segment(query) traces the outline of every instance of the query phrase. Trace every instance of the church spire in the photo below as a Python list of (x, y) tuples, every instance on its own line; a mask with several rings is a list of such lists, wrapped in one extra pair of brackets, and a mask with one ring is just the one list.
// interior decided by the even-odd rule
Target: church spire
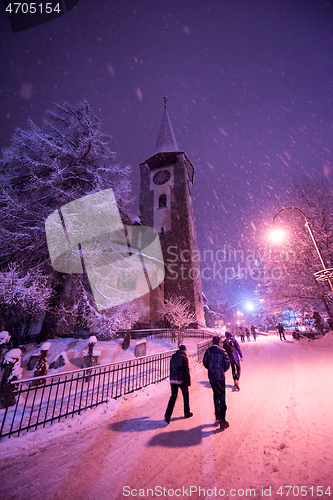
[(163, 97), (164, 105), (164, 112), (161, 125), (159, 131), (153, 155), (164, 152), (178, 152), (179, 148), (173, 131), (167, 111), (167, 97)]

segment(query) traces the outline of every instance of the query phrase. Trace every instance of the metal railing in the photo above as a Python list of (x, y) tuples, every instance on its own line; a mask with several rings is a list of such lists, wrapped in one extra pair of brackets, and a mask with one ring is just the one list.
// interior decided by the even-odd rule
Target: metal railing
[(72, 417), (80, 412), (121, 396), (140, 389), (146, 386), (163, 380), (169, 376), (170, 359), (175, 350), (150, 356), (146, 356), (119, 363), (115, 363), (82, 369), (74, 372), (64, 372), (56, 376), (43, 376), (12, 382), (15, 388), (14, 393), (16, 404), (0, 410), (0, 438), (16, 434), (43, 426), (65, 418)]
[[(175, 328), (171, 329), (164, 328), (162, 329), (132, 330), (131, 333), (131, 338), (140, 338), (145, 337), (166, 339), (171, 338), (177, 338), (178, 330)], [(185, 329), (183, 332), (183, 338), (212, 338), (213, 334), (204, 329)]]
[(212, 346), (213, 344), (212, 337), (211, 339), (197, 344), (197, 352), (198, 362), (201, 363), (203, 359), (204, 355), (204, 354), (208, 348)]

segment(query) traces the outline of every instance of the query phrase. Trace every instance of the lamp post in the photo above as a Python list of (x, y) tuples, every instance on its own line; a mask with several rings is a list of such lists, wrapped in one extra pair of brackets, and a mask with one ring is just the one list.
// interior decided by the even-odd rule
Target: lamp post
[(309, 222), (303, 210), (297, 207), (283, 207), (274, 215), (273, 219), (273, 223), (275, 226), (275, 220), (278, 215), (282, 212), (286, 210), (295, 210), (299, 212), (303, 216), (305, 220), (305, 225), (310, 235), (312, 241), (314, 245), (322, 266), (323, 266), (323, 269), (314, 273), (314, 275), (317, 281), (328, 281), (331, 290), (333, 293), (333, 285), (332, 281), (333, 275), (333, 268), (327, 268), (325, 264), (321, 254), (317, 243), (315, 239)]
[(246, 301), (245, 300), (244, 298), (243, 300), (242, 300), (239, 302), (233, 305), (226, 310), (226, 312), (227, 312), (234, 307), (235, 307), (240, 304)]

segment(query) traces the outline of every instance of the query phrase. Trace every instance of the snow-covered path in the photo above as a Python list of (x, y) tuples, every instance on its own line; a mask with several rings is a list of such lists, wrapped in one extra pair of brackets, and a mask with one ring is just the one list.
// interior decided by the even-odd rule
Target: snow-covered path
[[(242, 344), (244, 358), (239, 392), (232, 392), (231, 370), (227, 374), (227, 418), (231, 427), (221, 433), (214, 425), (213, 400), (205, 369), (190, 357), (192, 384), (190, 391), (190, 403), (194, 416), (189, 419), (182, 418), (182, 397), (178, 398), (170, 425), (166, 425), (163, 418), (170, 391), (167, 381), (145, 389), (143, 395), (132, 395), (122, 402), (110, 419), (98, 419), (93, 427), (79, 429), (75, 425), (73, 431), (64, 435), (48, 432), (47, 439), (32, 449), (27, 448), (12, 458), (5, 455), (0, 460), (0, 499), (41, 500), (69, 499), (74, 500), (109, 500), (139, 497), (144, 498), (171, 498), (172, 493), (179, 498), (221, 498), (225, 489), (225, 495), (234, 498), (253, 497), (279, 499), (287, 498), (288, 486), (295, 487), (289, 493), (288, 498), (330, 499), (326, 492), (329, 485), (333, 495), (333, 345), (324, 340), (309, 344), (290, 341), (282, 342), (276, 337), (259, 337), (258, 341)], [(8, 452), (8, 444), (22, 438), (12, 438), (4, 442), (4, 447)]]

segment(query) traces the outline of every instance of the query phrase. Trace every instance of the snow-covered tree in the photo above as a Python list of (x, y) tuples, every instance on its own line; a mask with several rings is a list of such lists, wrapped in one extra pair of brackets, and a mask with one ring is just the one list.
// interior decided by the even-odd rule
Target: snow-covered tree
[(11, 337), (8, 331), (1, 331), (0, 334), (0, 366), (2, 365), (2, 361), (4, 356), (5, 351), (9, 343)]
[[(34, 371), (34, 377), (38, 377), (42, 376), (47, 375), (48, 368), (49, 366), (47, 362), (48, 349), (49, 350), (51, 345), (50, 342), (44, 342), (41, 347), (39, 357), (35, 366)], [(45, 379), (39, 379), (31, 383), (34, 386), (46, 383), (45, 382)]]
[[(89, 368), (93, 366), (93, 357), (94, 347), (97, 342), (97, 338), (95, 336), (91, 336), (88, 341), (88, 344), (87, 349), (84, 350), (84, 362), (85, 360), (84, 366)], [(91, 370), (87, 370), (85, 373), (86, 377), (86, 381), (87, 383), (90, 379), (89, 375), (91, 374)]]
[(4, 370), (0, 385), (0, 409), (15, 405), (16, 401), (15, 390), (17, 390), (18, 386), (17, 384), (12, 384), (12, 382), (16, 380), (20, 380), (22, 376), (21, 359), (21, 349), (13, 349), (8, 351), (5, 357), (4, 362)]
[(196, 316), (191, 310), (191, 304), (186, 300), (182, 297), (175, 297), (173, 296), (165, 300), (165, 304), (164, 311), (165, 317), (170, 324), (172, 328), (178, 328), (178, 346), (182, 344), (183, 340), (184, 329), (192, 323), (196, 322)]
[(325, 264), (326, 268), (333, 268), (333, 194), (324, 181), (309, 180), (296, 184), (296, 201), (292, 205), (302, 210), (304, 215), (298, 210), (291, 209), (282, 211), (276, 219), (276, 225), (287, 231), (288, 236), (280, 247), (284, 256), (290, 256), (272, 263), (273, 267), (281, 269), (279, 273), (275, 272), (275, 277), (269, 280), (268, 293), (268, 298), (275, 303), (279, 303), (284, 308), (291, 308), (298, 311), (305, 311), (325, 310), (329, 316), (333, 318), (333, 294), (327, 282), (318, 282), (313, 274), (323, 268), (314, 244), (305, 225), (306, 219), (309, 221), (312, 231)]
[[(50, 214), (64, 205), (85, 196), (105, 189), (112, 188), (123, 221), (130, 222), (127, 215), (130, 201), (129, 167), (121, 167), (115, 160), (115, 154), (108, 147), (109, 138), (102, 133), (100, 122), (92, 112), (87, 102), (74, 106), (67, 104), (57, 105), (53, 111), (48, 111), (42, 129), (30, 121), (28, 130), (17, 129), (12, 138), (11, 146), (3, 150), (0, 161), (0, 270), (4, 273), (12, 273), (11, 263), (18, 266), (17, 271), (20, 280), (37, 268), (41, 282), (35, 281), (35, 289), (29, 287), (30, 293), (23, 293), (26, 302), (30, 300), (29, 309), (45, 308), (44, 298), (48, 304), (47, 329), (50, 331), (66, 311), (76, 310), (75, 324), (79, 323), (81, 309), (85, 307), (82, 288), (91, 296), (90, 286), (85, 275), (69, 275), (54, 271), (50, 261), (45, 232), (45, 221)], [(43, 289), (43, 300), (39, 301), (38, 295)], [(47, 298), (45, 294), (50, 289), (53, 293)], [(15, 303), (17, 293), (12, 289)], [(4, 304), (9, 305), (8, 299)]]
[(7, 270), (0, 273), (0, 301), (2, 308), (2, 312), (3, 320), (8, 320), (11, 315), (15, 315), (15, 318), (27, 321), (33, 321), (38, 320), (41, 315), (49, 309), (50, 298), (52, 294), (52, 290), (49, 284), (49, 278), (43, 275), (40, 269), (38, 268), (28, 270), (26, 274), (19, 268), (18, 264), (10, 264)]
[(98, 311), (95, 306), (92, 294), (88, 293), (81, 282), (75, 280), (73, 286), (77, 287), (76, 295), (80, 295), (82, 301), (69, 305), (62, 304), (59, 308), (59, 323), (65, 329), (69, 329), (76, 319), (80, 316), (80, 325), (88, 330), (98, 332), (100, 336), (107, 340), (114, 339), (119, 330), (130, 330), (133, 325), (137, 322), (140, 316), (140, 311), (134, 301), (126, 303), (105, 311)]

